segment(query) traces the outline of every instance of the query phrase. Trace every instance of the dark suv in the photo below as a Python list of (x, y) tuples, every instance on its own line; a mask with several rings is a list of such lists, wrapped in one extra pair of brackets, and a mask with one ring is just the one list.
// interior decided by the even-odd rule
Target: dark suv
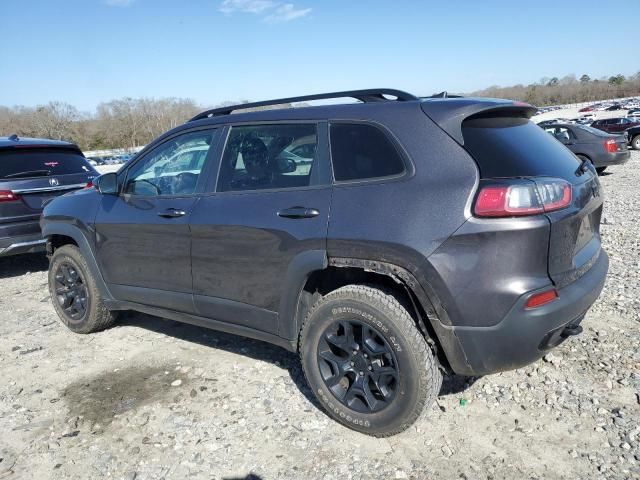
[(15, 134), (10, 137), (0, 137), (0, 257), (9, 255), (39, 251), (44, 251), (45, 241), (41, 235), (39, 221), (43, 205), (51, 199), (69, 191), (87, 187), (98, 174), (88, 162), (76, 145), (65, 142), (42, 139), (20, 138)]
[[(118, 172), (100, 176), (95, 187), (58, 198), (45, 207), (42, 224), (50, 256), (49, 286), (55, 310), (72, 332), (89, 333), (112, 325), (119, 310), (134, 310), (267, 341), (299, 353), (309, 386), (330, 415), (351, 428), (379, 437), (407, 429), (439, 393), (442, 370), (471, 377), (516, 368), (534, 361), (568, 337), (581, 332), (580, 322), (603, 288), (609, 258), (601, 248), (599, 230), (603, 199), (596, 171), (528, 119), (536, 110), (528, 104), (491, 99), (437, 97), (421, 99), (400, 91), (381, 89), (325, 94), (240, 105), (207, 111), (156, 139)], [(337, 97), (354, 97), (362, 103), (243, 112), (248, 108)]]

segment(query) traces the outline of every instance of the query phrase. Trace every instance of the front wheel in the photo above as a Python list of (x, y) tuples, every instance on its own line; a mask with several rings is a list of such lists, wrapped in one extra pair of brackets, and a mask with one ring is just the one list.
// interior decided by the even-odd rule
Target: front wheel
[(79, 249), (74, 245), (65, 245), (56, 249), (50, 260), (48, 279), (49, 290), (53, 305), (62, 323), (75, 333), (90, 333), (105, 329), (112, 325), (116, 319), (116, 314), (108, 310), (104, 305), (103, 300), (87, 263)]
[(304, 373), (312, 390), (330, 416), (352, 429), (378, 437), (393, 435), (407, 429), (435, 399), (443, 382), (437, 359), (406, 308), (389, 292), (367, 285), (348, 285), (331, 292), (316, 303), (307, 316), (301, 332), (300, 353)]
[(634, 136), (631, 142), (632, 148), (636, 150), (640, 150), (640, 134), (635, 136)]

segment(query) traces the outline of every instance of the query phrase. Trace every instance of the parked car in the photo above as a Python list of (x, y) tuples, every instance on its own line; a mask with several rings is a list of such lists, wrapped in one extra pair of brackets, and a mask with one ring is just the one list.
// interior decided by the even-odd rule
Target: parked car
[(640, 121), (635, 121), (629, 118), (621, 117), (616, 118), (612, 118), (608, 119), (597, 120), (591, 123), (591, 127), (610, 133), (622, 133), (629, 128), (635, 126), (640, 125)]
[(578, 112), (589, 112), (594, 111), (594, 106), (590, 105), (591, 106), (586, 106), (578, 110)]
[[(604, 197), (595, 170), (529, 120), (535, 109), (525, 103), (491, 99), (437, 97), (424, 99), (397, 90), (379, 89), (316, 95), (231, 106), (207, 111), (156, 139), (119, 171), (98, 177), (96, 187), (60, 197), (47, 205), (41, 221), (50, 257), (49, 284), (52, 302), (62, 322), (76, 333), (90, 333), (113, 325), (120, 310), (135, 310), (268, 341), (298, 353), (311, 390), (332, 418), (356, 430), (381, 437), (407, 429), (439, 393), (442, 370), (475, 376), (517, 368), (538, 359), (558, 344), (581, 331), (580, 322), (603, 288), (609, 259), (600, 245), (599, 227)], [(154, 167), (180, 151), (196, 147), (208, 150), (204, 162), (168, 176)], [(247, 110), (276, 104), (353, 97), (364, 103), (254, 111)]]
[(623, 109), (622, 105), (618, 103), (606, 107), (608, 108), (604, 109), (607, 111), (615, 111)]
[(628, 110), (627, 114), (628, 118), (630, 116), (635, 116), (640, 115), (640, 108), (633, 108)]
[(627, 144), (627, 138), (623, 135), (615, 135), (607, 133), (589, 126), (572, 124), (550, 124), (543, 127), (545, 131), (561, 142), (582, 160), (589, 160), (595, 166), (598, 173), (604, 172), (608, 166), (624, 164), (629, 160), (630, 154)]
[(629, 144), (636, 150), (640, 150), (640, 126), (636, 126), (630, 128), (625, 131)]
[(21, 138), (16, 135), (9, 137), (0, 137), (0, 257), (16, 254), (44, 251), (45, 243), (40, 230), (39, 220), (43, 205), (55, 197), (74, 190), (85, 188), (98, 174), (82, 154), (76, 145), (65, 142), (31, 138)]

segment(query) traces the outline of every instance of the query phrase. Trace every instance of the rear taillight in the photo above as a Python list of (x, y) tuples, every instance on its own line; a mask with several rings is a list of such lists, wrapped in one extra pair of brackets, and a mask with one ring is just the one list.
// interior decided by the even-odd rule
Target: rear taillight
[(536, 179), (535, 181), (517, 180), (511, 181), (502, 181), (492, 185), (490, 181), (484, 181), (485, 186), (481, 186), (474, 205), (474, 215), (481, 217), (504, 217), (533, 215), (561, 209), (571, 205), (572, 191), (569, 183), (560, 179)]
[(544, 305), (558, 298), (557, 290), (553, 289), (531, 295), (527, 300), (525, 304), (525, 308), (528, 309), (536, 308)]
[(4, 202), (15, 201), (19, 199), (19, 196), (12, 191), (10, 190), (0, 190), (0, 202)]
[(614, 139), (609, 139), (604, 142), (604, 147), (606, 152), (610, 153), (614, 153), (617, 151), (617, 147), (616, 142)]

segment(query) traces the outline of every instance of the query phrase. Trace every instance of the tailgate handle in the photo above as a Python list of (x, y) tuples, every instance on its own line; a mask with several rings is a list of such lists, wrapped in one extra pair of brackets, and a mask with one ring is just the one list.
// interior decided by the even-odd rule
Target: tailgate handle
[(299, 219), (308, 218), (312, 218), (318, 216), (319, 212), (317, 209), (297, 206), (295, 207), (288, 208), (278, 211), (277, 215), (284, 218)]
[(187, 213), (183, 210), (174, 208), (169, 208), (162, 212), (158, 212), (158, 216), (165, 218), (176, 218), (184, 216)]

